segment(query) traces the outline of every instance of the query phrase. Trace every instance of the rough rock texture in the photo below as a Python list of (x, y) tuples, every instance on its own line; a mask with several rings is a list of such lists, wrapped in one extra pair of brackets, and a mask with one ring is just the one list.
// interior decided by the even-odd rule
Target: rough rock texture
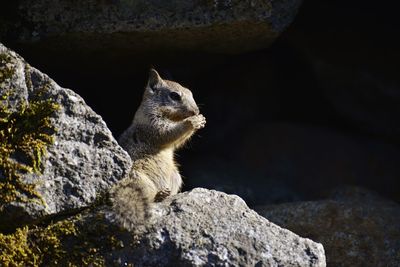
[[(33, 117), (23, 122), (16, 122), (20, 127), (16, 134), (12, 132), (2, 132), (4, 140), (13, 142), (12, 135), (23, 136), (25, 130), (41, 134), (36, 141), (48, 134), (49, 141), (47, 147), (38, 151), (39, 155), (33, 155), (29, 151), (25, 153), (28, 160), (20, 155), (21, 144), (11, 156), (13, 161), (8, 161), (3, 152), (1, 160), (4, 168), (0, 170), (0, 182), (3, 186), (6, 182), (4, 162), (17, 162), (18, 166), (25, 166), (32, 167), (27, 171), (18, 171), (11, 176), (12, 180), (9, 184), (15, 183), (16, 176), (20, 177), (19, 188), (26, 184), (33, 184), (36, 197), (25, 190), (20, 191), (16, 188), (17, 199), (15, 201), (0, 203), (0, 226), (12, 228), (17, 224), (35, 220), (41, 217), (81, 208), (90, 205), (100, 193), (125, 176), (131, 165), (129, 156), (117, 143), (101, 117), (88, 107), (80, 96), (70, 90), (62, 88), (47, 76), (29, 65), (19, 56), (0, 44), (1, 71), (0, 92), (2, 98), (1, 107), (8, 110), (12, 113), (19, 113), (23, 114), (24, 110), (32, 110), (35, 104), (53, 103), (57, 106), (56, 110), (49, 115), (50, 128), (29, 129), (29, 125), (25, 125), (33, 122), (38, 117)], [(12, 189), (3, 187), (2, 196), (6, 195)], [(17, 201), (26, 197), (28, 201)], [(32, 160), (35, 164), (30, 166)]]
[[(107, 266), (125, 266), (132, 262), (134, 266), (325, 266), (324, 250), (321, 244), (302, 238), (291, 232), (271, 223), (248, 208), (243, 200), (236, 196), (205, 189), (194, 189), (194, 190), (176, 195), (167, 199), (163, 202), (155, 205), (152, 219), (146, 225), (136, 228), (133, 235), (115, 227), (110, 221), (113, 214), (103, 209), (99, 211), (86, 214), (77, 219), (73, 220), (80, 234), (76, 236), (63, 239), (62, 243), (68, 255), (72, 256), (72, 252), (77, 246), (82, 251), (90, 251), (94, 252), (91, 257), (99, 260)], [(85, 242), (82, 247), (81, 241)]]
[(257, 212), (266, 218), (301, 235), (312, 239), (323, 244), (326, 252), (327, 266), (400, 266), (400, 207), (397, 203), (382, 199), (378, 196), (360, 188), (349, 188), (335, 192), (330, 200), (310, 202), (303, 202), (257, 207)]
[[(322, 246), (307, 239), (302, 238), (263, 219), (248, 208), (243, 200), (236, 196), (231, 196), (220, 192), (203, 189), (196, 189), (169, 200), (157, 207), (155, 213), (162, 217), (156, 219), (155, 223), (142, 231), (142, 243), (150, 245), (151, 250), (159, 252), (147, 252), (140, 260), (142, 265), (147, 265), (154, 260), (158, 262), (165, 261), (167, 255), (177, 255), (179, 259), (176, 264), (192, 265), (247, 266), (255, 265), (262, 266), (324, 266), (324, 254)], [(150, 247), (142, 246), (139, 250), (145, 251)], [(168, 261), (172, 262), (177, 259), (170, 256)], [(151, 234), (143, 235), (146, 231)]]
[[(91, 50), (116, 48), (120, 49), (127, 48), (138, 50), (157, 48), (171, 48), (204, 50), (218, 52), (236, 52), (257, 49), (268, 46), (292, 21), (302, 0), (254, 0), (250, 1), (234, 0), (199, 0), (183, 1), (177, 0), (169, 1), (151, 0), (153, 1), (137, 0), (102, 1), (94, 0), (77, 1), (61, 0), (54, 1), (50, 0), (23, 0), (16, 11), (16, 5), (8, 7), (20, 17), (15, 28), (8, 29), (9, 35), (21, 41), (37, 41), (51, 36), (53, 42), (49, 42), (48, 46), (56, 45), (68, 48), (71, 44), (87, 48)], [(62, 44), (68, 39), (68, 44)], [(16, 36), (15, 32), (21, 33)], [(57, 40), (52, 37), (61, 38)]]

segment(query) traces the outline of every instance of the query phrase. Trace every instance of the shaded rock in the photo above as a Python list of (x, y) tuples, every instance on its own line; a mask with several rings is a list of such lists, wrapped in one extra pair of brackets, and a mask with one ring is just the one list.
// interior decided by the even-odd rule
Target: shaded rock
[[(62, 257), (51, 254), (44, 258), (43, 265), (50, 264), (59, 258), (58, 264), (75, 263), (79, 266), (83, 263), (101, 262), (104, 266), (126, 266), (130, 264), (137, 266), (325, 266), (324, 250), (321, 244), (302, 238), (291, 232), (271, 223), (248, 208), (243, 200), (238, 197), (204, 189), (194, 189), (193, 191), (182, 193), (166, 199), (164, 202), (155, 204), (151, 220), (140, 226), (132, 234), (116, 227), (112, 222), (113, 213), (101, 207), (96, 211), (88, 211), (83, 214), (59, 223), (63, 225), (68, 225), (68, 232), (64, 230), (55, 238), (61, 241), (59, 255), (66, 255)], [(54, 225), (49, 227), (54, 230)]]
[(332, 106), (346, 122), (365, 132), (391, 140), (399, 142), (400, 128), (398, 121), (400, 114), (400, 81), (397, 74), (391, 75), (390, 70), (383, 73), (377, 71), (370, 67), (364, 65), (348, 67), (338, 64), (330, 64), (323, 61), (317, 61), (314, 66), (316, 76), (326, 98)]
[(269, 220), (293, 231), (323, 244), (326, 252), (328, 266), (399, 266), (400, 262), (400, 207), (397, 203), (386, 200), (366, 190), (358, 188), (348, 188), (335, 192), (329, 200), (309, 202), (302, 202), (256, 207), (256, 211)]
[(124, 177), (130, 167), (130, 159), (126, 152), (118, 145), (103, 120), (89, 107), (85, 103), (81, 97), (70, 90), (62, 88), (47, 76), (29, 65), (19, 56), (0, 44), (0, 88), (1, 104), (0, 117), (2, 147), (1, 152), (0, 179), (0, 222), (1, 228), (13, 228), (17, 225), (42, 218), (42, 217), (85, 207), (93, 203), (97, 196), (106, 190), (113, 184)]
[[(396, 14), (395, 2), (377, 6), (374, 1), (363, 1), (363, 9), (359, 8), (361, 2), (315, 1), (311, 0), (304, 3), (302, 11), (296, 18), (296, 24), (291, 27), (291, 34), (287, 35), (291, 43), (310, 65), (314, 70), (314, 77), (329, 106), (335, 110), (341, 122), (356, 131), (372, 135), (399, 143), (399, 127), (397, 120), (400, 114), (400, 81), (398, 73), (400, 66), (400, 55), (399, 51), (400, 41), (396, 34), (399, 25), (395, 22)], [(371, 21), (371, 16), (377, 18)], [(347, 8), (342, 8), (345, 3)]]
[(293, 0), (277, 1), (273, 0), (263, 1), (258, 0), (252, 1), (228, 0), (215, 1), (203, 0), (181, 1), (164, 1), (154, 0), (150, 1), (136, 0), (103, 1), (89, 0), (79, 2), (64, 0), (51, 1), (47, 0), (35, 1), (23, 0), (15, 12), (15, 6), (10, 7), (20, 18), (16, 27), (8, 30), (10, 38), (22, 41), (37, 41), (51, 37), (45, 47), (69, 48), (73, 46), (90, 49), (92, 51), (101, 50), (105, 51), (125, 49), (139, 51), (163, 48), (198, 50), (204, 50), (216, 52), (239, 52), (257, 49), (268, 46), (292, 21), (302, 0)]
[[(206, 160), (202, 160), (203, 156), (198, 156), (197, 163), (185, 162), (183, 157), (183, 168), (192, 168), (190, 176), (185, 183), (194, 186), (202, 186), (212, 189), (224, 190), (229, 193), (235, 193), (243, 197), (250, 206), (314, 199), (326, 197), (332, 189), (340, 185), (355, 184), (373, 189), (394, 199), (399, 200), (398, 174), (400, 170), (400, 152), (399, 148), (390, 144), (366, 137), (362, 137), (343, 131), (297, 123), (267, 123), (254, 123), (244, 128), (242, 124), (234, 126), (221, 125), (221, 133), (215, 134), (211, 129), (204, 129), (202, 141), (213, 149), (202, 153), (209, 155)], [(215, 128), (220, 127), (215, 122), (211, 122)], [(245, 183), (242, 177), (246, 177)]]

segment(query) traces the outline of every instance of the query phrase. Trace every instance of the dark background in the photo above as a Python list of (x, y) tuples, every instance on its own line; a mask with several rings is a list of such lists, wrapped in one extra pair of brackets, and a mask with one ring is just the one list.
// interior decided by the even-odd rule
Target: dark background
[(166, 78), (176, 80), (193, 91), (195, 98), (207, 120), (207, 126), (194, 137), (186, 149), (179, 152), (177, 158), (185, 178), (185, 190), (198, 186), (217, 189), (241, 195), (250, 205), (325, 198), (330, 190), (342, 185), (356, 185), (374, 190), (394, 200), (400, 201), (400, 149), (400, 104), (400, 52), (398, 10), (393, 1), (351, 1), (305, 0), (294, 23), (267, 49), (241, 54), (213, 54), (199, 52), (160, 50), (139, 54), (127, 54), (122, 51), (69, 53), (49, 51), (6, 41), (4, 43), (18, 52), (33, 66), (46, 73), (61, 85), (79, 93), (92, 108), (103, 117), (116, 137), (128, 126), (140, 101), (149, 68), (154, 67)]

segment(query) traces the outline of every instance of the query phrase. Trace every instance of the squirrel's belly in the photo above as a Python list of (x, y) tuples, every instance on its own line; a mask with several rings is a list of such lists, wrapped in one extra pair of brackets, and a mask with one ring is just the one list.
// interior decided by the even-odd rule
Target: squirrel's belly
[(179, 192), (182, 185), (182, 180), (181, 176), (178, 171), (179, 170), (170, 170), (167, 172), (162, 172), (155, 176), (151, 178), (158, 189), (159, 190), (167, 190), (171, 192), (171, 195), (175, 195)]

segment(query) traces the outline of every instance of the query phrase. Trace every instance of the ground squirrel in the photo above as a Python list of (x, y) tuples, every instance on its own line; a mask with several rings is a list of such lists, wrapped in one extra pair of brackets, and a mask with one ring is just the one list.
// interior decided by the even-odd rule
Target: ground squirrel
[(155, 70), (151, 69), (148, 82), (140, 105), (135, 114), (132, 124), (119, 138), (119, 143), (130, 155), (133, 163), (129, 176), (117, 184), (111, 191), (111, 198), (117, 222), (126, 228), (131, 229), (145, 221), (149, 216), (150, 207), (151, 203), (161, 201), (167, 196), (177, 194), (181, 188), (182, 180), (174, 159), (174, 151), (181, 146), (199, 129), (204, 127), (206, 122), (205, 117), (199, 113), (199, 109), (190, 90), (173, 81), (163, 80)]

